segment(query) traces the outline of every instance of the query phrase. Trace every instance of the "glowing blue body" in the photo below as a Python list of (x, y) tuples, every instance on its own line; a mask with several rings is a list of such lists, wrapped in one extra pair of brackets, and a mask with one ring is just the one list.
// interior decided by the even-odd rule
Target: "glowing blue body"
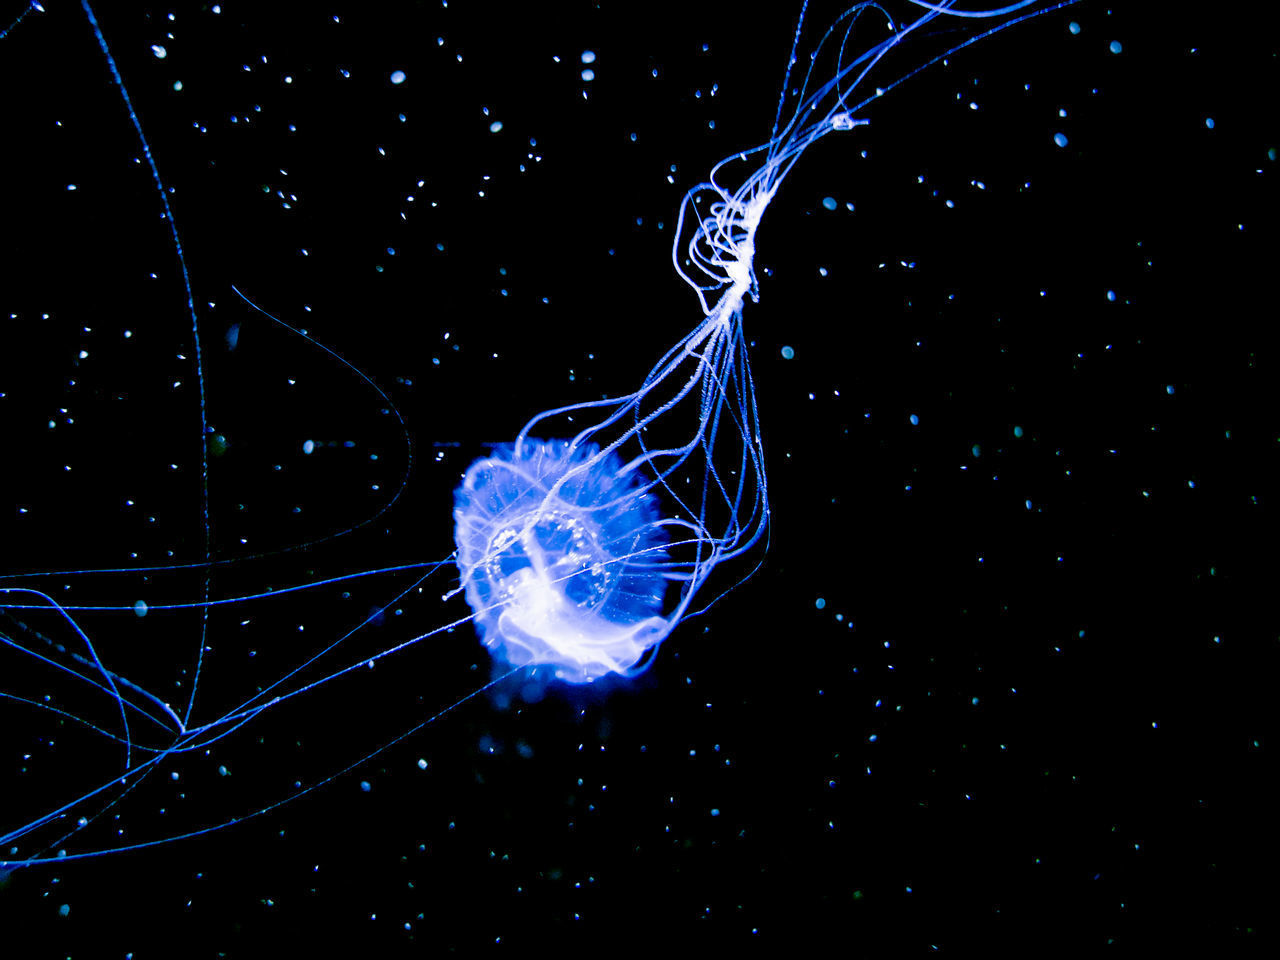
[(667, 583), (662, 573), (666, 536), (658, 521), (654, 496), (645, 493), (635, 474), (624, 473), (616, 455), (600, 456), (596, 445), (572, 448), (567, 441), (531, 441), (501, 447), (471, 465), (455, 495), (455, 535), (465, 594), (484, 645), (512, 666), (547, 664), (561, 680), (578, 683), (630, 670), (671, 630), (661, 613)]
[[(878, 2), (857, 3), (840, 15), (819, 40), (797, 87), (791, 86), (804, 11), (801, 12), (769, 141), (718, 162), (707, 180), (685, 192), (671, 248), (673, 268), (696, 293), (704, 317), (654, 365), (638, 390), (624, 396), (574, 404), (537, 414), (523, 427), (511, 449), (473, 463), (458, 494), (456, 541), (460, 580), (483, 643), (514, 665), (549, 665), (560, 679), (585, 683), (611, 672), (632, 673), (653, 661), (643, 657), (685, 617), (702, 611), (691, 604), (718, 564), (745, 555), (767, 539), (770, 517), (765, 459), (743, 322), (744, 302), (760, 295), (754, 264), (756, 234), (765, 211), (796, 162), (809, 147), (832, 132), (852, 130), (868, 122), (856, 115), (900, 82), (959, 48), (1044, 10), (1031, 10), (1037, 0), (1020, 0), (994, 10), (953, 10), (955, 0), (909, 0), (924, 12), (913, 22), (896, 23)], [(858, 93), (869, 74), (911, 34), (943, 14), (972, 19), (1008, 17), (865, 95)], [(661, 526), (678, 529), (661, 572), (670, 589), (664, 590), (652, 555)], [(867, 28), (883, 30), (880, 39), (861, 48), (853, 39)], [(529, 438), (531, 431), (574, 436), (547, 444)], [(650, 496), (657, 498), (666, 519), (654, 521)], [(638, 482), (636, 473), (653, 475), (652, 482)], [(583, 428), (582, 416), (600, 418)]]

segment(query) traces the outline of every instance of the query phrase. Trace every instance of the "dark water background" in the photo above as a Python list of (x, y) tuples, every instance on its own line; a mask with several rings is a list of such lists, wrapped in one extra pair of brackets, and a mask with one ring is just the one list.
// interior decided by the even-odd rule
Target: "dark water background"
[[(762, 298), (746, 312), (772, 488), (773, 542), (759, 574), (670, 637), (650, 673), (629, 685), (523, 703), (505, 683), (279, 810), (194, 840), (6, 874), (0, 914), (31, 938), (23, 956), (240, 956), (354, 940), (370, 957), (536, 944), (836, 942), (857, 953), (1267, 942), (1275, 938), (1273, 817), (1276, 527), (1274, 32), (1263, 25), (1157, 4), (1081, 4), (1011, 29), (935, 67), (865, 111), (871, 127), (828, 138), (808, 153), (770, 207), (757, 241)], [(735, 14), (723, 4), (498, 5), (119, 5), (97, 11), (167, 186), (191, 271), (205, 358), (213, 547), (216, 598), (449, 556), (451, 491), (469, 461), (546, 407), (628, 389), (701, 314), (668, 260), (678, 199), (718, 158), (767, 138), (797, 9)], [(172, 244), (125, 109), (79, 5), (51, 2), (0, 42), (6, 195), (0, 274), (0, 560), (6, 573), (188, 563), (201, 558), (200, 432), (190, 326)], [(17, 855), (77, 853), (149, 841), (241, 817), (328, 777), (484, 685), (492, 667), (467, 626), (433, 636), (265, 715), (209, 749), (172, 761), (74, 837), (23, 840)], [(313, 680), (466, 615), (445, 569), (420, 585), (414, 571), (221, 607), (211, 613), (194, 716), (216, 717), (390, 603), (392, 607), (304, 676)], [(190, 694), (201, 617), (128, 608), (197, 599), (200, 571), (29, 578), (63, 602), (125, 608), (76, 616), (112, 668), (179, 706)], [(10, 830), (119, 772), (123, 751), (69, 723), (10, 701), (3, 712), (3, 827)], [(116, 730), (111, 702), (6, 651), (0, 685)], [(14, 611), (0, 631), (34, 648), (75, 639), (54, 615)], [(240, 302), (230, 285), (363, 370), (391, 396), (408, 430), (359, 376)], [(884, 81), (919, 62), (908, 44)], [(839, 11), (814, 7), (812, 28)]]

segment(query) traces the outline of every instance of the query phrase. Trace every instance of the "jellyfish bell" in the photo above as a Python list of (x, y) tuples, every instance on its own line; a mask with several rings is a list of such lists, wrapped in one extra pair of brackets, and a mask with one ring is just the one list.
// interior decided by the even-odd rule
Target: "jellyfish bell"
[(661, 614), (665, 592), (666, 531), (657, 514), (655, 502), (638, 470), (625, 471), (615, 454), (603, 454), (594, 443), (573, 447), (566, 441), (527, 440), (498, 448), (471, 465), (455, 495), (457, 558), (462, 583), (484, 645), (512, 666), (549, 665), (555, 678), (571, 683), (589, 683), (611, 673), (628, 674), (670, 631), (672, 623)]

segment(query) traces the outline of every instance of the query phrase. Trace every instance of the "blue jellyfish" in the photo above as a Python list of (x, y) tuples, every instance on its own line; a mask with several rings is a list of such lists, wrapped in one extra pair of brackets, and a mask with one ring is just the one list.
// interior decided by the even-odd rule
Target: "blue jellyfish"
[[(654, 365), (638, 390), (621, 397), (578, 403), (538, 413), (521, 429), (515, 441), (472, 463), (455, 495), (456, 558), (461, 582), (483, 644), (511, 666), (547, 666), (557, 679), (588, 683), (610, 673), (629, 675), (652, 664), (652, 653), (683, 618), (692, 614), (695, 596), (719, 564), (745, 555), (767, 538), (770, 516), (765, 458), (743, 324), (744, 302), (760, 298), (754, 261), (756, 234), (768, 206), (801, 154), (824, 136), (865, 125), (861, 110), (904, 80), (959, 48), (1047, 9), (1027, 0), (990, 10), (956, 10), (954, 0), (910, 0), (923, 11), (914, 21), (896, 22), (878, 2), (855, 3), (830, 25), (813, 50), (798, 90), (790, 89), (805, 13), (799, 19), (769, 140), (726, 158), (683, 196), (672, 252), (672, 266), (697, 295), (703, 318)], [(997, 19), (997, 24), (866, 94), (862, 93), (869, 74), (907, 38), (943, 14), (972, 19)], [(583, 415), (600, 417), (593, 425), (566, 430)], [(535, 440), (564, 430), (568, 439)], [(818, 70), (832, 58), (826, 79)]]

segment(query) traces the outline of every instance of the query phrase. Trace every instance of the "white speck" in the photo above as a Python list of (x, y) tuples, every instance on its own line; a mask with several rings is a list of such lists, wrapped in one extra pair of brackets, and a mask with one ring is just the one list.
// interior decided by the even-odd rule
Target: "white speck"
[(403, 70), (396, 70), (390, 74), (390, 80), (392, 84), (397, 85), (403, 84), (407, 76)]
[(157, 44), (152, 44), (151, 49), (157, 59), (163, 59), (167, 57), (167, 51), (164, 46)]

